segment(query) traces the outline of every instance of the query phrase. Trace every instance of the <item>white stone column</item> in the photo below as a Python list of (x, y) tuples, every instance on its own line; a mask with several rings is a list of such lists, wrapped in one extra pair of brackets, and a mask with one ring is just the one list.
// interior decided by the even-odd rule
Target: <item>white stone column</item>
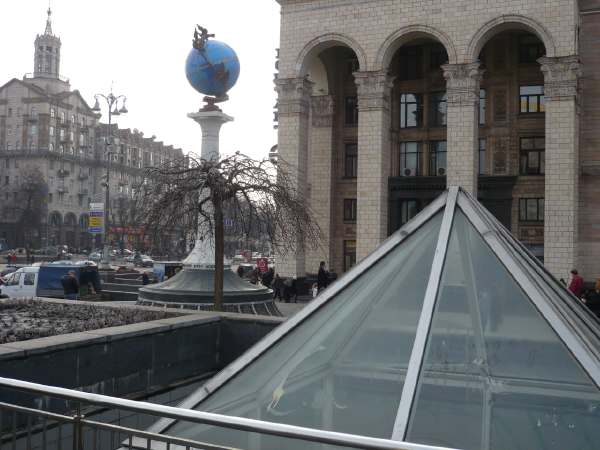
[(447, 186), (460, 186), (475, 197), (477, 196), (478, 167), (478, 117), (480, 81), (482, 73), (479, 67), (480, 63), (471, 63), (467, 64), (449, 64), (442, 66), (447, 84)]
[(357, 228), (357, 261), (362, 260), (376, 248), (387, 237), (388, 227), (388, 179), (390, 175), (390, 99), (393, 78), (388, 75), (386, 71), (376, 71), (372, 72), (358, 72), (354, 74), (357, 87), (359, 116), (358, 145)]
[[(299, 195), (306, 196), (307, 182), (308, 123), (310, 98), (312, 83), (305, 78), (275, 79), (276, 88), (278, 95), (278, 160), (287, 163), (287, 167), (294, 182)], [(298, 251), (293, 254), (289, 253), (285, 255), (276, 255), (276, 270), (281, 276), (290, 277), (304, 277), (306, 273), (304, 252)]]
[[(201, 127), (202, 135), (201, 158), (208, 161), (211, 160), (216, 161), (219, 157), (219, 135), (222, 125), (234, 119), (219, 110), (213, 110), (205, 111), (201, 110), (201, 112), (191, 113), (187, 116), (197, 122)], [(198, 227), (198, 231), (194, 248), (183, 262), (185, 268), (198, 269), (213, 269), (215, 261), (214, 230), (209, 228), (208, 224), (204, 222), (199, 222)], [(200, 195), (201, 199), (203, 194), (201, 191)]]
[(332, 233), (332, 201), (333, 153), (333, 130), (334, 100), (332, 95), (311, 96), (311, 111), (309, 149), (309, 155), (308, 159), (309, 167), (308, 173), (310, 204), (323, 235), (323, 245), (316, 249), (308, 249), (306, 257), (306, 271), (312, 273), (317, 273), (320, 261), (326, 261), (327, 265), (331, 265), (332, 255), (332, 244), (330, 240)]
[(567, 278), (571, 269), (577, 267), (578, 257), (578, 222), (579, 182), (579, 132), (578, 85), (581, 69), (578, 56), (551, 58), (544, 57), (539, 60), (545, 80), (546, 131), (545, 136), (545, 220), (544, 239), (545, 243), (544, 258), (547, 269), (557, 278)]

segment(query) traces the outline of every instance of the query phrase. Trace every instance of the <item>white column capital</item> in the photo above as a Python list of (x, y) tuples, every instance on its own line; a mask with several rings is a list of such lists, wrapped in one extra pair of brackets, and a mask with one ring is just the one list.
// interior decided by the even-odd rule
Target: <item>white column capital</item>
[(572, 56), (548, 58), (550, 57), (543, 57), (537, 60), (541, 65), (541, 69), (544, 75), (545, 85), (544, 93), (546, 100), (552, 100), (573, 97), (577, 97), (579, 90), (579, 80), (581, 76), (581, 71), (582, 65), (577, 55)]
[(477, 104), (479, 101), (479, 96), (480, 82), (483, 75), (483, 71), (480, 67), (480, 62), (461, 64), (446, 64), (442, 66), (443, 74), (447, 84), (447, 101), (449, 105), (454, 104)]
[(275, 89), (278, 94), (278, 116), (284, 116), (297, 115), (299, 114), (308, 115), (309, 111), (310, 97), (312, 91), (313, 83), (305, 77), (297, 78), (275, 78)]
[(385, 69), (381, 71), (368, 71), (356, 72), (353, 74), (355, 78), (355, 82), (357, 86), (358, 104), (359, 111), (365, 111), (381, 109), (389, 109), (391, 93), (394, 77), (390, 76)]

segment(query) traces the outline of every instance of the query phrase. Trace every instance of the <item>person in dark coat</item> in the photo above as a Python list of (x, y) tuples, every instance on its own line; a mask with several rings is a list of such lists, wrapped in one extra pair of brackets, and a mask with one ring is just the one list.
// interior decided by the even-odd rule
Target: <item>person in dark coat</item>
[(75, 271), (71, 270), (68, 274), (62, 277), (61, 281), (62, 287), (63, 285), (64, 298), (70, 300), (78, 300), (79, 296), (79, 283), (76, 276)]
[(272, 287), (274, 294), (273, 299), (275, 300), (279, 299), (280, 301), (283, 300), (283, 294), (284, 286), (283, 279), (278, 275), (280, 274), (275, 274), (274, 281), (273, 279)]
[(151, 283), (150, 282), (149, 276), (147, 272), (143, 272), (142, 275), (142, 283), (143, 285), (147, 285)]
[(237, 274), (240, 278), (244, 278), (244, 270), (242, 266), (240, 265), (239, 265), (236, 272), (237, 272)]
[(269, 269), (262, 277), (262, 284), (267, 287), (271, 287), (274, 277), (274, 270), (273, 268), (269, 268)]
[(326, 265), (325, 261), (321, 261), (319, 267), (317, 278), (317, 285), (318, 291), (319, 293), (327, 287), (329, 282), (329, 274), (327, 270), (326, 269)]
[(594, 288), (586, 292), (583, 296), (582, 300), (588, 307), (596, 316), (600, 317), (600, 278), (598, 278), (595, 284)]

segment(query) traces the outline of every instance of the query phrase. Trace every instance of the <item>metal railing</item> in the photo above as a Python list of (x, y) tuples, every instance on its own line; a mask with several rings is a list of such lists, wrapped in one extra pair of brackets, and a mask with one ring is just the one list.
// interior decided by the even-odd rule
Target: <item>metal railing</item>
[[(134, 401), (5, 378), (0, 378), (0, 387), (23, 393), (42, 394), (35, 399), (36, 407), (18, 405), (13, 403), (0, 402), (0, 449), (22, 450), (53, 449), (59, 450), (150, 449), (209, 449), (234, 450), (230, 447), (167, 435), (90, 419), (90, 412), (102, 410), (122, 410), (162, 418), (166, 418), (227, 429), (291, 439), (302, 442), (371, 450), (440, 450), (442, 448), (321, 430), (179, 408), (146, 402)], [(47, 411), (39, 407), (50, 398), (68, 400), (76, 405), (74, 409), (60, 413)]]

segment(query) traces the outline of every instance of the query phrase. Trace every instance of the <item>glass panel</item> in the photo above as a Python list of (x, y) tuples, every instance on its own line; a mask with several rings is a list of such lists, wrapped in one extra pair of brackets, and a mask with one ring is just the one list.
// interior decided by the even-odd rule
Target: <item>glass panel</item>
[(539, 97), (534, 96), (530, 96), (528, 100), (529, 102), (529, 107), (528, 112), (532, 113), (537, 112), (539, 111), (538, 100), (539, 102)]
[(539, 95), (543, 94), (543, 86), (539, 85), (537, 86), (521, 86), (520, 89), (520, 95)]
[(409, 127), (416, 127), (418, 122), (417, 119), (418, 115), (417, 106), (419, 106), (415, 103), (409, 103), (406, 107), (407, 112), (406, 119), (406, 126)]
[[(199, 406), (202, 410), (321, 429), (386, 438), (390, 438), (400, 399), (405, 373), (409, 360), (443, 214), (439, 213), (404, 242), (357, 278), (341, 292), (253, 363)], [(246, 433), (233, 431), (204, 434), (200, 426), (177, 422), (167, 433), (242, 448), (253, 448)], [(280, 439), (272, 448), (302, 449), (307, 447), (293, 443), (285, 446)]]
[(538, 173), (539, 167), (539, 153), (537, 152), (533, 152), (533, 151), (528, 153), (528, 166), (529, 172)]
[(458, 209), (451, 236), (421, 376), (409, 426), (407, 441), (472, 450), (479, 449), (502, 450), (525, 449), (530, 450), (595, 449), (600, 439), (600, 428), (596, 425), (600, 417), (600, 396), (598, 390), (539, 312), (460, 210)]
[(527, 220), (529, 220), (533, 221), (537, 220), (537, 199), (528, 199), (527, 202)]
[(534, 139), (532, 138), (523, 138), (520, 140), (521, 148), (522, 150), (526, 150), (534, 148)]

